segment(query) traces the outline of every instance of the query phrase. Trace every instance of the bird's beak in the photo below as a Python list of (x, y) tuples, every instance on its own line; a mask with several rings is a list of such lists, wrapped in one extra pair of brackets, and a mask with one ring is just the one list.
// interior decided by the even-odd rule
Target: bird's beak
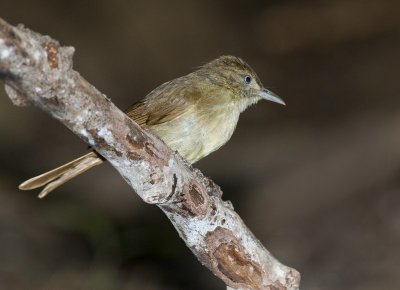
[(285, 103), (279, 96), (272, 92), (267, 89), (264, 88), (258, 92), (258, 95), (262, 98), (266, 100), (267, 100), (278, 103), (282, 105), (286, 105)]

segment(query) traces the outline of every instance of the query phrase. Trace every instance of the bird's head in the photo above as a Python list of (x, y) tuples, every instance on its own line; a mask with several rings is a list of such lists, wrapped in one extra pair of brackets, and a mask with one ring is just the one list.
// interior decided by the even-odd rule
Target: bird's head
[(238, 57), (230, 56), (222, 56), (201, 67), (200, 71), (203, 72), (212, 83), (222, 88), (231, 92), (233, 96), (235, 96), (238, 103), (242, 111), (252, 104), (254, 104), (260, 100), (263, 99), (285, 105), (285, 102), (278, 96), (269, 90), (264, 88), (259, 78), (253, 69), (248, 64)]

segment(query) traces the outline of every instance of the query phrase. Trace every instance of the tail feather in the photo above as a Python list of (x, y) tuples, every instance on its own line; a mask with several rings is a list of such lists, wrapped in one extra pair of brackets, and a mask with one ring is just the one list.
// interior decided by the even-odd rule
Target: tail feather
[(19, 189), (24, 190), (29, 190), (44, 186), (46, 187), (40, 192), (39, 197), (41, 198), (45, 197), (47, 194), (71, 179), (97, 165), (101, 164), (103, 161), (99, 155), (95, 152), (91, 152), (57, 168), (30, 179), (24, 182), (19, 185)]

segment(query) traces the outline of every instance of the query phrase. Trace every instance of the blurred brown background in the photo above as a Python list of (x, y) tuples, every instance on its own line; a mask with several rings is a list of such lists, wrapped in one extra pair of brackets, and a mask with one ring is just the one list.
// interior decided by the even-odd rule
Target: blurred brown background
[[(30, 28), (76, 48), (75, 69), (122, 108), (141, 98), (159, 84), (192, 71), (195, 67), (224, 54), (240, 55), (257, 71), (264, 84), (284, 98), (287, 108), (263, 101), (243, 114), (232, 140), (224, 147), (196, 165), (222, 187), (225, 199), (230, 199), (247, 224), (280, 261), (302, 272), (302, 289), (400, 289), (400, 84), (400, 2), (396, 0), (372, 1), (331, 0), (317, 1), (179, 1), (32, 1), (2, 1), (0, 16), (12, 24), (23, 23)], [(38, 200), (33, 192), (20, 192), (16, 186), (23, 180), (59, 165), (86, 151), (86, 145), (61, 125), (37, 109), (14, 107), (1, 87), (0, 95), (0, 289), (224, 289), (223, 284), (198, 263), (159, 210), (142, 202), (108, 164), (89, 172), (56, 191), (44, 200)]]

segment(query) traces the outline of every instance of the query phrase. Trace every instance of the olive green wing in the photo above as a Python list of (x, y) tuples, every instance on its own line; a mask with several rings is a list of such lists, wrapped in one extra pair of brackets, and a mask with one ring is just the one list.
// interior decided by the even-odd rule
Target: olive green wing
[(143, 99), (132, 105), (126, 112), (126, 114), (141, 126), (145, 127), (164, 123), (172, 120), (180, 116), (195, 106), (200, 96), (199, 90), (189, 84), (187, 80), (181, 78), (163, 84), (151, 92)]

